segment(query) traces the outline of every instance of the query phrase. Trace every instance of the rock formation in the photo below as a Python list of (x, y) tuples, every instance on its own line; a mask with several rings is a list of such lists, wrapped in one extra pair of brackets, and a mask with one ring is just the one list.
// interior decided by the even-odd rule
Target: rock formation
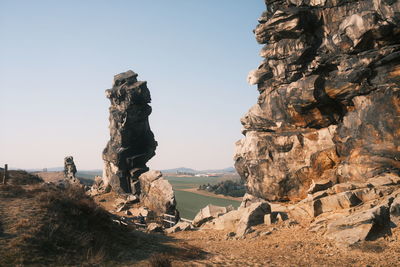
[(236, 143), (235, 166), (242, 178), (246, 180), (248, 192), (254, 196), (269, 200), (297, 200), (304, 199), (311, 184), (317, 184), (321, 181), (335, 183), (366, 182), (370, 179), (387, 174), (399, 177), (400, 171), (400, 1), (324, 0), (266, 0), (267, 9), (259, 19), (259, 23), (254, 32), (257, 41), (264, 46), (260, 53), (264, 60), (257, 69), (249, 74), (248, 81), (252, 84), (257, 84), (260, 94), (257, 102), (241, 120), (245, 137)]
[(140, 200), (141, 204), (153, 211), (159, 216), (161, 216), (164, 214), (169, 214), (175, 216), (176, 220), (179, 220), (179, 214), (176, 208), (176, 202), (174, 193), (173, 189), (171, 185), (167, 180), (163, 178), (162, 173), (159, 171), (152, 170), (142, 174), (139, 178), (140, 185), (141, 189)]
[(64, 181), (61, 181), (61, 186), (71, 185), (78, 186), (83, 186), (80, 182), (80, 180), (75, 176), (77, 171), (74, 161), (72, 156), (68, 156), (64, 158)]
[(74, 179), (76, 178), (75, 175), (77, 171), (74, 161), (72, 156), (68, 156), (64, 158), (64, 177), (67, 179)]
[(152, 111), (149, 105), (151, 101), (150, 92), (147, 87), (146, 82), (137, 80), (137, 74), (130, 70), (114, 76), (114, 83), (112, 89), (106, 90), (106, 94), (112, 104), (109, 109), (110, 115), (110, 139), (106, 147), (103, 152), (104, 168), (103, 173), (104, 187), (111, 186), (112, 190), (121, 193), (129, 193), (140, 194), (140, 188), (138, 181), (140, 175), (149, 170), (146, 165), (147, 161), (155, 155), (155, 151), (157, 144), (149, 125), (148, 118)]

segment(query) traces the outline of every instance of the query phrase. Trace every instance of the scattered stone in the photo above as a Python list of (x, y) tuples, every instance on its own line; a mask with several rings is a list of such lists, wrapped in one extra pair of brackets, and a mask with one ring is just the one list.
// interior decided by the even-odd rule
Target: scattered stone
[(200, 227), (203, 229), (210, 229), (221, 230), (232, 231), (236, 231), (237, 226), (241, 218), (242, 213), (238, 210), (233, 210), (208, 222), (207, 222)]
[(254, 226), (263, 223), (265, 214), (271, 213), (271, 209), (269, 204), (265, 202), (261, 202), (257, 203), (254, 203), (249, 206), (250, 207), (244, 208), (240, 211), (241, 213), (240, 220), (238, 224), (236, 232), (238, 236), (242, 236), (246, 234), (250, 231), (251, 226)]
[(169, 234), (181, 231), (185, 231), (190, 230), (192, 229), (192, 225), (190, 223), (181, 221), (174, 226), (165, 230), (165, 232)]
[(156, 216), (155, 215), (152, 211), (145, 207), (141, 207), (137, 208), (132, 208), (128, 210), (131, 212), (132, 216), (140, 216), (152, 218)]
[(270, 213), (265, 215), (264, 218), (264, 224), (269, 225), (274, 224), (280, 222), (282, 222), (288, 219), (288, 215), (284, 212), (272, 212)]
[(263, 232), (259, 235), (262, 236), (267, 236), (272, 234), (272, 231), (265, 231), (267, 232)]
[(130, 208), (129, 205), (126, 204), (126, 203), (122, 203), (118, 205), (116, 209), (116, 212), (119, 212), (126, 211)]
[(228, 212), (233, 210), (234, 209), (232, 205), (225, 207), (217, 206), (209, 204), (198, 212), (193, 221), (193, 226), (198, 227), (199, 227), (208, 221), (209, 221)]
[(389, 203), (385, 203), (370, 209), (358, 211), (351, 214), (349, 216), (341, 217), (328, 223), (325, 236), (336, 241), (339, 244), (348, 246), (364, 240), (372, 240), (380, 234), (382, 229), (389, 229)]
[(164, 230), (161, 224), (155, 223), (151, 223), (149, 224), (148, 225), (146, 231), (148, 233), (160, 233), (164, 232)]
[(129, 215), (133, 215), (132, 214), (128, 209), (127, 211), (126, 209), (125, 214), (129, 216)]
[(243, 196), (241, 204), (239, 208), (239, 209), (246, 208), (253, 204), (253, 203), (266, 202), (265, 200), (254, 196), (250, 194), (247, 193)]
[(328, 188), (332, 187), (333, 184), (332, 181), (328, 180), (323, 180), (315, 182), (313, 179), (310, 187), (307, 192), (310, 194), (313, 194), (320, 191), (328, 189)]

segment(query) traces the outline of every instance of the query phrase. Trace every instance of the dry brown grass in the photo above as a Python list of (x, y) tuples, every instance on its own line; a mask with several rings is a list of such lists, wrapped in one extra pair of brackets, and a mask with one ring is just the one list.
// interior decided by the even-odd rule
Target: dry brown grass
[(171, 267), (172, 265), (171, 260), (171, 256), (167, 254), (163, 253), (159, 253), (161, 254), (154, 254), (149, 260), (149, 267)]
[(171, 255), (186, 255), (188, 259), (198, 252), (193, 253), (192, 249), (184, 247), (180, 248), (173, 247), (168, 243), (176, 241), (162, 235), (150, 235), (135, 231), (127, 227), (123, 227), (113, 222), (111, 214), (95, 203), (81, 188), (71, 187), (64, 189), (59, 188), (54, 185), (44, 183), (36, 177), (25, 172), (14, 172), (10, 178), (10, 182), (6, 185), (0, 185), (0, 266), (122, 266), (148, 266), (150, 257), (155, 254), (164, 255), (159, 263), (166, 264)]
[(27, 265), (95, 265), (116, 257), (119, 252), (128, 248), (134, 237), (128, 233), (126, 229), (121, 228), (113, 223), (108, 213), (97, 205), (93, 200), (86, 196), (82, 189), (75, 187), (70, 187), (64, 190), (51, 185), (43, 184), (37, 177), (21, 172), (15, 172), (10, 174), (9, 184), (0, 186), (0, 248), (0, 266)]
[(39, 176), (31, 174), (23, 170), (11, 170), (13, 171), (9, 171), (9, 178), (7, 181), (8, 184), (17, 185), (30, 185), (42, 183), (43, 181)]

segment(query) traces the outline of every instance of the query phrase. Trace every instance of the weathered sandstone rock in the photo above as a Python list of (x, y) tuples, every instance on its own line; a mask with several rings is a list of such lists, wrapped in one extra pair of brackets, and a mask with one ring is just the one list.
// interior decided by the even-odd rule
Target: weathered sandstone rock
[(149, 233), (160, 233), (164, 232), (164, 230), (161, 224), (155, 223), (151, 223), (147, 225), (146, 232)]
[(250, 231), (252, 226), (258, 225), (264, 223), (264, 216), (272, 211), (268, 202), (262, 201), (260, 202), (255, 202), (251, 204), (246, 207), (242, 207), (237, 210), (230, 211), (207, 222), (200, 227), (203, 229), (210, 229), (230, 231), (235, 232), (237, 237), (241, 237), (245, 235)]
[(250, 228), (252, 226), (253, 226), (264, 223), (264, 218), (265, 214), (267, 214), (271, 212), (271, 208), (269, 204), (265, 202), (260, 202), (258, 203), (254, 203), (252, 204), (248, 207), (239, 211), (243, 214), (241, 214), (241, 217), (238, 223), (236, 232), (237, 236), (244, 236)]
[(264, 60), (257, 69), (249, 73), (248, 80), (250, 84), (257, 84), (260, 95), (257, 102), (242, 119), (244, 138), (236, 143), (235, 167), (246, 183), (249, 193), (257, 197), (269, 200), (297, 200), (304, 199), (312, 182), (329, 181), (333, 184), (346, 182), (351, 183), (363, 182), (386, 173), (399, 177), (400, 171), (400, 1), (364, 1), (358, 0), (350, 1), (266, 0), (267, 9), (262, 15), (254, 32), (257, 41), (264, 46), (260, 53)]
[[(149, 125), (148, 118), (152, 110), (149, 104), (151, 100), (150, 93), (145, 82), (137, 80), (137, 74), (131, 70), (114, 76), (114, 83), (112, 89), (106, 90), (106, 94), (112, 104), (109, 109), (110, 113), (110, 139), (106, 147), (103, 152), (104, 167), (103, 176), (105, 186), (110, 185), (113, 190), (119, 193), (129, 193), (140, 194), (140, 186), (137, 182), (140, 175), (149, 170), (146, 165), (147, 161), (155, 155), (155, 151), (157, 144)], [(131, 184), (134, 184), (133, 188)]]
[(236, 232), (237, 226), (242, 216), (242, 213), (238, 210), (233, 210), (208, 222), (207, 222), (200, 227), (203, 229), (207, 229), (222, 230)]
[(77, 171), (74, 161), (72, 156), (68, 156), (64, 158), (64, 181), (61, 182), (60, 186), (66, 186), (71, 185), (76, 186), (83, 187), (78, 178), (75, 176)]
[(232, 205), (225, 207), (217, 206), (210, 204), (209, 204), (198, 212), (193, 220), (192, 224), (196, 227), (200, 227), (203, 224), (228, 212), (233, 210), (234, 209)]
[(162, 173), (158, 171), (151, 170), (142, 174), (139, 178), (141, 188), (140, 201), (142, 205), (146, 207), (155, 212), (157, 215), (168, 214), (176, 216), (176, 219), (179, 219), (179, 214), (176, 208), (176, 202), (174, 193), (171, 184), (167, 180), (163, 178)]
[(172, 227), (170, 228), (168, 228), (164, 231), (169, 234), (181, 231), (185, 231), (190, 230), (192, 229), (192, 225), (190, 223), (181, 221)]

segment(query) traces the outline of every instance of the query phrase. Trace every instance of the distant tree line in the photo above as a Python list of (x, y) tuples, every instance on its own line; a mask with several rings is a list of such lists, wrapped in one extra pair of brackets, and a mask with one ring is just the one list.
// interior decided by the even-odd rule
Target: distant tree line
[(203, 190), (217, 194), (221, 194), (227, 196), (237, 197), (241, 197), (245, 194), (246, 190), (244, 182), (242, 180), (238, 181), (227, 180), (225, 181), (220, 182), (217, 184), (209, 184), (211, 183), (200, 185), (198, 189)]

